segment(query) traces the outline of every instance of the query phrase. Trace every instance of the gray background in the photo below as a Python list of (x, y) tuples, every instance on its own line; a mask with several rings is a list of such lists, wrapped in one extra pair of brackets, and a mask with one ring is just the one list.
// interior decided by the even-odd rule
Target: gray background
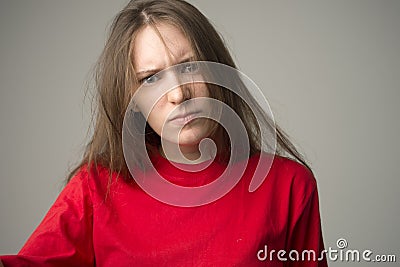
[[(400, 215), (398, 207), (400, 188), (399, 154), (400, 146), (399, 103), (400, 97), (400, 1), (341, 0), (337, 1), (217, 1), (191, 0), (194, 4), (210, 18), (225, 38), (241, 70), (252, 78), (264, 92), (272, 107), (278, 121), (305, 153), (312, 164), (318, 181), (325, 246), (335, 249), (337, 238), (346, 238), (351, 249), (371, 249), (376, 254), (396, 254), (400, 262)], [(89, 71), (99, 55), (105, 41), (106, 29), (113, 17), (125, 4), (126, 0), (55, 1), (51, 0), (21, 1), (0, 1), (0, 151), (0, 254), (16, 253), (41, 220), (61, 189), (67, 172), (79, 159), (89, 123), (90, 101), (84, 102), (84, 87)], [(335, 262), (330, 266), (344, 266), (357, 264)], [(378, 266), (395, 266), (382, 263)]]

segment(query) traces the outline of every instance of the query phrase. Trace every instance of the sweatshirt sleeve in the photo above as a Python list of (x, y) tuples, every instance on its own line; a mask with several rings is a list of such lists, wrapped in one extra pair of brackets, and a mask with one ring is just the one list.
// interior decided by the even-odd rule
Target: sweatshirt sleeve
[(93, 211), (88, 182), (88, 174), (82, 167), (79, 172), (73, 177), (60, 194), (55, 202), (51, 207), (40, 224), (30, 237), (17, 255), (7, 255), (0, 258), (5, 267), (10, 266), (94, 266), (94, 259), (92, 231), (93, 227), (92, 220)]
[(323, 267), (327, 266), (326, 255), (323, 253), (324, 249), (319, 208), (319, 203), (317, 187), (315, 179), (311, 172), (305, 169), (298, 173), (292, 188), (293, 192), (291, 215), (292, 219), (289, 224), (289, 232), (288, 239), (286, 243), (286, 251), (288, 254), (287, 266), (293, 267), (297, 266), (318, 267)]

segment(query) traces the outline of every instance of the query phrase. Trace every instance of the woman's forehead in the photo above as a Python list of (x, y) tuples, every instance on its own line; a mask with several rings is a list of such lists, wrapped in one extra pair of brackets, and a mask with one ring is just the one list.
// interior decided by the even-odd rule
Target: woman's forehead
[(139, 72), (146, 70), (150, 68), (159, 67), (164, 64), (168, 65), (175, 63), (172, 61), (178, 61), (192, 52), (191, 44), (179, 28), (169, 24), (163, 23), (161, 24), (145, 26), (137, 35), (133, 43), (133, 57), (135, 69)]

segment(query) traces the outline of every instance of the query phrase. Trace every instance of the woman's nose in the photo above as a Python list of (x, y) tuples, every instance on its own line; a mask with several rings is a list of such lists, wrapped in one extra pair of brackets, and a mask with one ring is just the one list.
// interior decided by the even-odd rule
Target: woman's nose
[(167, 98), (169, 102), (175, 104), (179, 104), (183, 102), (185, 97), (184, 95), (183, 88), (180, 86), (177, 87), (171, 90), (167, 93)]

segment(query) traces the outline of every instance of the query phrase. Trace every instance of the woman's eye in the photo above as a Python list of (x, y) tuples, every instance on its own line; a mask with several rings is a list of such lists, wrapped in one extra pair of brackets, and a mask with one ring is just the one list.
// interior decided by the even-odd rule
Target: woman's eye
[(190, 62), (188, 63), (184, 63), (182, 66), (181, 72), (184, 73), (193, 73), (197, 71), (198, 69), (198, 65), (195, 63)]
[(160, 78), (157, 74), (153, 74), (155, 75), (152, 75), (148, 77), (142, 79), (141, 82), (142, 83), (148, 84), (152, 84), (158, 81)]

